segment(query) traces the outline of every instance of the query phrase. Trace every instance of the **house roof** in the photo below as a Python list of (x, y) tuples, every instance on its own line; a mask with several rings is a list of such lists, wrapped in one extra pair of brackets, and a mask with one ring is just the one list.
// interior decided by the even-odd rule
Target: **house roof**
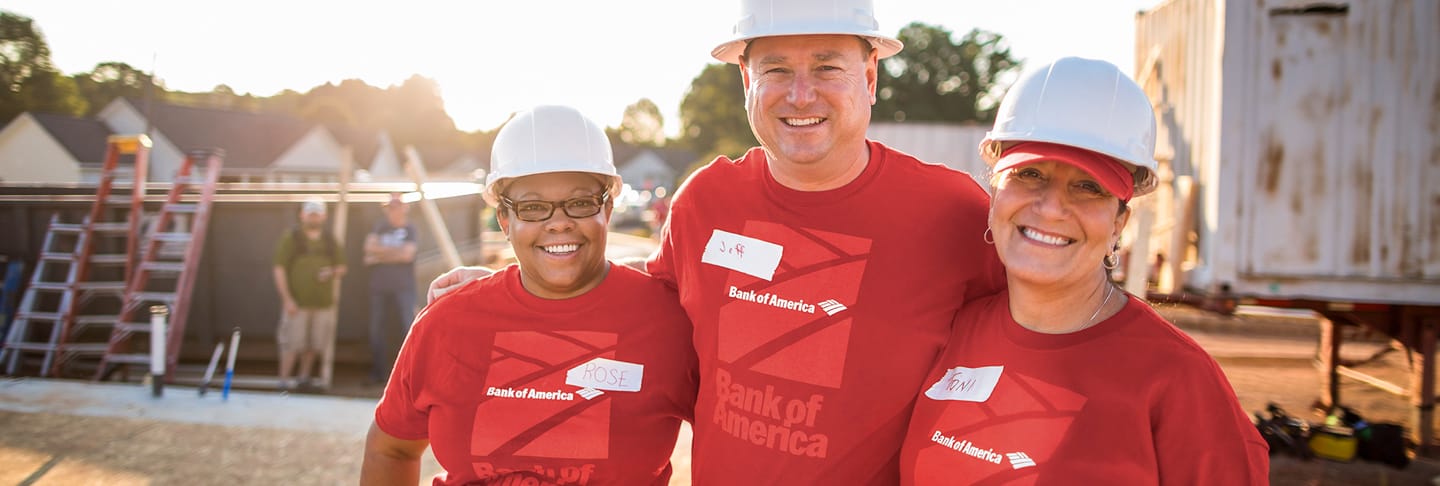
[(30, 112), (31, 116), (79, 162), (95, 164), (103, 163), (106, 147), (106, 139), (112, 134), (111, 130), (98, 120), (76, 118), (57, 114)]
[(489, 169), (490, 153), (486, 151), (476, 151), (468, 150), (459, 145), (438, 145), (430, 144), (416, 147), (417, 152), (419, 152), (422, 162), (428, 172), (436, 173), (447, 170), (456, 162), (462, 158), (468, 156), (479, 162), (480, 168)]
[(214, 148), (225, 149), (225, 163), (228, 168), (266, 168), (316, 125), (294, 117), (284, 115), (191, 107), (153, 102), (150, 118), (156, 129), (183, 151)]
[(338, 142), (352, 148), (356, 169), (370, 169), (370, 166), (374, 161), (380, 149), (379, 132), (346, 125), (328, 124), (324, 126), (334, 135)]
[(683, 173), (693, 164), (697, 161), (699, 154), (692, 150), (675, 147), (661, 147), (655, 149), (663, 160), (678, 173)]
[(689, 166), (695, 162), (698, 156), (696, 152), (686, 149), (675, 147), (643, 147), (617, 141), (611, 141), (617, 168), (625, 166), (643, 152), (648, 151), (655, 153), (666, 165), (670, 167), (677, 173), (683, 173)]

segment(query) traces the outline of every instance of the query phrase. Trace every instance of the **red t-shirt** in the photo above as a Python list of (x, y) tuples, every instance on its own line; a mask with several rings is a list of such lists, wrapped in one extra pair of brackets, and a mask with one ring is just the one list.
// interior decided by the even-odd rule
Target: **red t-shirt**
[(689, 343), (691, 328), (670, 288), (638, 271), (613, 263), (602, 284), (582, 295), (564, 300), (542, 300), (522, 288), (518, 268), (512, 265), (491, 276), (469, 284), (424, 309), (411, 329), (375, 415), (376, 424), (388, 434), (406, 440), (429, 439), (433, 454), (446, 472), (435, 478), (434, 484), (465, 484), (501, 478), (539, 485), (666, 485), (671, 472), (669, 461), (682, 419), (690, 419), (696, 384), (694, 355)]
[(897, 484), (898, 453), (916, 390), (947, 339), (953, 315), (966, 300), (998, 291), (1003, 285), (1003, 272), (993, 249), (984, 242), (989, 197), (969, 175), (939, 165), (927, 164), (872, 141), (867, 169), (851, 183), (830, 191), (802, 192), (779, 185), (768, 172), (764, 151), (756, 148), (737, 161), (720, 158), (694, 174), (677, 193), (659, 251), (646, 266), (653, 275), (677, 286), (682, 304), (695, 326), (694, 343), (701, 368), (692, 462), (695, 484)]
[(1231, 485), (1268, 484), (1268, 447), (1238, 402), (1223, 372), (1205, 351), (1143, 302), (1132, 298), (1119, 313), (1093, 327), (1070, 334), (1043, 334), (1025, 329), (1010, 316), (1008, 292), (971, 303), (957, 316), (950, 344), (922, 386), (902, 453), (901, 474), (906, 485), (1001, 484), (1176, 484)]

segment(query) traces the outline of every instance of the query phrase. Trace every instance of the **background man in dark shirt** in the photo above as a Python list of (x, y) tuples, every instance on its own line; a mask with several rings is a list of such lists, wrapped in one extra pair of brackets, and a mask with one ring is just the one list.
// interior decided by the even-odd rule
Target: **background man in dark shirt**
[(378, 221), (366, 238), (364, 245), (364, 264), (368, 267), (371, 310), (369, 331), (372, 362), (370, 377), (373, 383), (385, 383), (390, 365), (391, 354), (387, 345), (387, 338), (390, 328), (386, 323), (398, 323), (406, 333), (416, 313), (416, 293), (414, 271), (414, 262), (417, 249), (415, 228), (407, 220), (407, 205), (398, 194), (393, 194), (383, 206), (384, 218)]

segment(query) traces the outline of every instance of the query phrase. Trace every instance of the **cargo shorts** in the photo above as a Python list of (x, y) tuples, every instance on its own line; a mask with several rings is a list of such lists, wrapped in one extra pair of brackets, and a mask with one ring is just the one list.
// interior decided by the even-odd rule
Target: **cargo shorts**
[(301, 308), (293, 314), (282, 314), (276, 336), (279, 351), (283, 353), (296, 353), (308, 351), (323, 352), (329, 343), (333, 341), (336, 325), (336, 309), (332, 307), (315, 309)]

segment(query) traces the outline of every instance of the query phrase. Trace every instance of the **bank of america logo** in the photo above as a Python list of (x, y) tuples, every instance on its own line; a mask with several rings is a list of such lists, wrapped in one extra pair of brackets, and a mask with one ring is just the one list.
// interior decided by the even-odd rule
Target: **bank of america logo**
[(829, 315), (833, 315), (847, 309), (847, 307), (835, 300), (831, 299), (819, 303), (818, 305)]
[(1028, 455), (1022, 452), (1017, 452), (1015, 453), (1007, 453), (1006, 456), (1010, 462), (1013, 469), (1018, 469), (1028, 467), (1037, 466), (1034, 460), (1028, 457)]
[(591, 388), (586, 388), (578, 391), (577, 393), (587, 400), (590, 400), (598, 396), (603, 394), (603, 391)]

